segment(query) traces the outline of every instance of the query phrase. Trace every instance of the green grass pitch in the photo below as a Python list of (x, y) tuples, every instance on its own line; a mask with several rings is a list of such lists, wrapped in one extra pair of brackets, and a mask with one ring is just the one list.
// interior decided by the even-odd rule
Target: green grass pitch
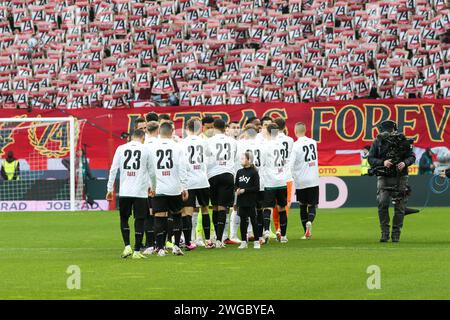
[[(288, 233), (289, 243), (282, 245), (273, 241), (259, 251), (251, 248), (240, 252), (235, 245), (223, 249), (208, 250), (200, 248), (181, 257), (169, 256), (161, 258), (153, 256), (148, 259), (139, 261), (119, 258), (123, 248), (119, 228), (119, 220), (116, 212), (90, 213), (0, 213), (0, 299), (446, 299), (450, 298), (450, 208), (427, 208), (423, 213), (406, 217), (401, 243), (378, 243), (379, 233), (376, 209), (358, 209), (319, 210), (314, 227), (314, 238), (310, 241), (300, 240), (301, 235), (297, 210), (291, 210)], [(78, 265), (81, 271), (81, 290), (69, 290), (66, 286), (68, 275), (66, 271), (69, 265)], [(367, 267), (375, 264), (381, 269), (381, 289), (369, 290), (367, 286)]]

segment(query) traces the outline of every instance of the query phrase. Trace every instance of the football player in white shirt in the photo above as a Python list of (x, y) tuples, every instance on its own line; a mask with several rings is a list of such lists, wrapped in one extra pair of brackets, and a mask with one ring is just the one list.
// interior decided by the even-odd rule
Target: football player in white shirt
[(207, 140), (207, 150), (208, 164), (207, 169), (210, 187), (210, 191), (211, 203), (213, 207), (213, 222), (216, 234), (216, 248), (224, 248), (222, 238), (226, 221), (226, 217), (228, 209), (233, 206), (234, 198), (234, 175), (236, 156), (236, 141), (232, 138), (225, 135), (225, 129), (226, 125), (224, 120), (220, 119), (214, 119), (214, 136)]
[[(240, 219), (238, 215), (237, 210), (236, 201), (237, 197), (235, 194), (234, 204), (230, 215), (226, 222), (223, 239), (224, 244), (239, 244), (240, 242), (237, 235), (238, 230), (240, 227)], [(231, 137), (235, 140), (238, 145), (241, 137), (241, 129), (239, 121), (232, 121), (229, 125), (228, 132), (227, 130), (227, 135)], [(240, 161), (235, 161), (235, 166), (236, 164), (234, 176), (238, 170), (242, 167)], [(240, 160), (239, 155), (235, 159)], [(230, 234), (228, 235), (228, 229)]]
[(165, 239), (164, 231), (167, 229), (167, 222), (168, 214), (173, 218), (173, 233), (175, 238), (175, 242), (172, 249), (173, 254), (178, 255), (184, 255), (179, 247), (182, 230), (182, 223), (181, 212), (188, 197), (186, 163), (185, 156), (182, 147), (173, 140), (173, 123), (166, 122), (159, 125), (160, 138), (155, 141), (150, 152), (153, 170), (151, 173), (154, 196), (152, 200), (152, 210), (155, 218), (154, 227), (158, 252), (159, 257), (165, 255), (164, 245)]
[(206, 139), (212, 137), (214, 133), (214, 118), (210, 116), (205, 116), (207, 117), (202, 118), (202, 132), (201, 137)]
[[(148, 204), (150, 213), (146, 218), (144, 227), (145, 231), (146, 238), (145, 245), (146, 248), (143, 253), (145, 255), (150, 255), (154, 253), (155, 246), (154, 225), (154, 217), (152, 211), (152, 197), (148, 196)], [(155, 121), (148, 121), (147, 124), (147, 128), (146, 132), (144, 145), (148, 148), (149, 152), (153, 149), (153, 145), (158, 138), (159, 132), (159, 123)]]
[(187, 122), (187, 137), (183, 139), (181, 144), (184, 152), (187, 156), (188, 160), (187, 169), (187, 185), (189, 196), (183, 211), (183, 232), (188, 250), (193, 250), (197, 246), (191, 241), (192, 225), (192, 217), (197, 201), (201, 208), (203, 229), (204, 231), (207, 249), (213, 247), (212, 241), (210, 239), (210, 222), (208, 206), (210, 197), (209, 192), (209, 183), (207, 175), (207, 168), (206, 145), (207, 141), (200, 136), (202, 125), (201, 120), (193, 118)]
[(139, 129), (144, 131), (145, 133), (146, 129), (146, 120), (144, 118), (140, 117), (136, 119), (134, 123), (135, 129), (135, 130)]
[(256, 138), (258, 142), (264, 142), (264, 141), (267, 137), (267, 126), (274, 122), (272, 118), (268, 116), (263, 116), (260, 121), (261, 125), (261, 129)]
[[(291, 204), (291, 200), (293, 187), (293, 180), (291, 172), (289, 165), (293, 147), (294, 139), (286, 135), (286, 122), (283, 118), (279, 117), (274, 120), (274, 123), (278, 125), (279, 132), (278, 137), (284, 147), (283, 157), (287, 171), (286, 169), (287, 179), (287, 198), (286, 215), (289, 216), (289, 209)], [(280, 241), (281, 239), (281, 234), (279, 218), (277, 207), (275, 207), (272, 214), (274, 226), (275, 226), (277, 240)]]
[(172, 134), (172, 139), (176, 142), (180, 142), (181, 140), (181, 138), (175, 134), (175, 128), (173, 122), (168, 114), (161, 114), (157, 117), (159, 117), (159, 124), (168, 123), (170, 123), (172, 126), (174, 130), (174, 131)]
[(274, 123), (267, 125), (266, 132), (267, 132), (262, 157), (262, 164), (263, 168), (262, 173), (265, 188), (263, 205), (264, 209), (263, 213), (264, 223), (263, 222), (264, 231), (263, 236), (267, 244), (270, 236), (270, 217), (272, 212), (272, 208), (277, 207), (280, 220), (281, 243), (286, 243), (288, 240), (286, 235), (287, 227), (287, 217), (286, 213), (287, 199), (287, 176), (286, 172), (289, 168), (285, 167), (285, 161), (283, 157), (284, 147), (278, 136), (278, 126)]
[[(120, 170), (119, 201), (120, 225), (122, 236), (125, 246), (122, 257), (126, 258), (131, 255), (133, 259), (140, 259), (146, 257), (140, 253), (144, 230), (144, 222), (149, 213), (148, 204), (148, 196), (151, 186), (150, 181), (151, 164), (149, 151), (143, 144), (145, 136), (144, 131), (139, 129), (134, 131), (131, 137), (131, 141), (118, 147), (116, 150), (110, 170), (108, 182), (106, 200), (113, 201), (114, 184), (117, 173)], [(128, 221), (133, 212), (134, 213), (135, 225), (135, 245), (133, 253), (130, 244), (130, 230)]]
[[(192, 221), (193, 227), (195, 230), (195, 234), (192, 235), (193, 239), (195, 236), (195, 244), (198, 246), (205, 246), (205, 242), (203, 238), (203, 234), (205, 229), (209, 230), (209, 234), (211, 234), (211, 214), (205, 215), (197, 213), (199, 212), (194, 212)], [(213, 126), (214, 118), (210, 116), (206, 116), (201, 119), (202, 125), (202, 133), (199, 135), (202, 139), (206, 140), (213, 136), (214, 130)], [(214, 248), (215, 244), (211, 241), (206, 243), (206, 248)], [(206, 233), (205, 236), (206, 239)]]
[(295, 133), (298, 140), (294, 143), (290, 167), (294, 178), (297, 199), (300, 204), (300, 212), (301, 220), (305, 233), (303, 239), (310, 239), (311, 237), (312, 226), (316, 213), (316, 208), (319, 202), (319, 178), (318, 157), (317, 142), (314, 140), (305, 136), (306, 130), (306, 125), (300, 122), (295, 125)]

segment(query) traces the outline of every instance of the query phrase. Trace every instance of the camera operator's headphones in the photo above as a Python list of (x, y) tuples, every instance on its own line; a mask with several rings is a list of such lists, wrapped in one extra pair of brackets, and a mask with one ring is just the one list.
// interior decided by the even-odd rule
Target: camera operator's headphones
[(398, 130), (397, 124), (394, 121), (390, 120), (385, 120), (387, 121), (383, 121), (379, 126), (380, 133), (381, 132), (394, 132)]

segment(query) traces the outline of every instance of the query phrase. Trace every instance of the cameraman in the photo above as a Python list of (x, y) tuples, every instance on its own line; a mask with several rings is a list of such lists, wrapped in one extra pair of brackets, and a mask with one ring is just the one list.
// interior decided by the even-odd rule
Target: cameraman
[[(384, 121), (380, 127), (380, 133), (377, 137), (372, 146), (369, 153), (368, 159), (372, 169), (378, 170), (382, 174), (377, 174), (377, 189), (378, 211), (381, 230), (381, 237), (380, 242), (387, 242), (390, 238), (390, 227), (389, 206), (392, 197), (395, 201), (395, 211), (393, 219), (392, 233), (391, 237), (393, 242), (399, 242), (406, 206), (405, 201), (407, 189), (408, 177), (408, 167), (415, 163), (416, 158), (412, 150), (411, 144), (403, 135), (398, 133), (396, 123), (392, 121)], [(396, 140), (392, 138), (401, 137)]]

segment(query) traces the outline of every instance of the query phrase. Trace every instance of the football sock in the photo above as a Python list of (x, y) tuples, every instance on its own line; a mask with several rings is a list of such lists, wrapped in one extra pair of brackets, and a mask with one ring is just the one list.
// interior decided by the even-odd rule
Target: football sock
[(218, 212), (217, 210), (213, 210), (212, 215), (212, 220), (213, 224), (216, 234), (217, 237), (217, 228), (218, 216)]
[(230, 216), (231, 215), (227, 214), (229, 211), (226, 211), (226, 217), (225, 219), (224, 230), (222, 238), (222, 242), (223, 241), (230, 237), (229, 236), (230, 220)]
[(172, 215), (173, 224), (172, 229), (173, 234), (175, 238), (175, 245), (178, 246), (180, 245), (180, 242), (182, 230), (182, 219), (181, 214), (174, 214), (176, 215)]
[(167, 225), (166, 229), (167, 237), (166, 236), (167, 241), (172, 242), (173, 230), (173, 219), (172, 215), (168, 217), (167, 221)]
[(266, 231), (270, 230), (270, 226), (271, 218), (270, 220), (271, 214), (271, 209), (264, 209), (263, 214), (263, 223), (264, 231)]
[(146, 217), (144, 224), (144, 228), (146, 237), (146, 241), (145, 246), (148, 247), (154, 247), (155, 243), (154, 226), (154, 216), (149, 215), (149, 216)]
[(143, 218), (141, 219), (135, 219), (134, 225), (135, 231), (135, 251), (140, 251), (141, 245), (142, 247), (142, 243), (144, 232), (144, 227), (145, 219)]
[(155, 217), (154, 226), (154, 232), (156, 239), (156, 246), (159, 250), (164, 248), (165, 240), (165, 234), (164, 230), (166, 229), (167, 221), (167, 217)]
[(191, 218), (191, 236), (190, 238), (194, 240), (196, 239), (196, 231), (198, 222), (198, 218), (199, 214), (198, 212), (193, 212), (193, 214)]
[(191, 241), (192, 229), (192, 217), (190, 216), (185, 216), (183, 217), (182, 218), (183, 232), (185, 240), (185, 244), (188, 245), (190, 245)]
[(211, 223), (210, 219), (209, 214), (202, 214), (202, 221), (203, 231), (204, 229), (205, 240), (210, 240), (210, 227)]
[(306, 231), (306, 224), (308, 220), (308, 209), (307, 205), (300, 205), (300, 213), (301, 223), (303, 227), (304, 231)]
[(240, 225), (240, 218), (238, 214), (237, 215), (237, 211), (233, 210), (231, 214), (230, 221), (230, 239), (237, 239), (237, 232)]
[(122, 217), (121, 215), (120, 220), (120, 227), (123, 240), (125, 246), (131, 245), (130, 244), (130, 230), (128, 222), (129, 218), (127, 217)]
[(282, 236), (286, 236), (287, 226), (287, 215), (285, 210), (281, 211), (279, 211), (280, 228), (281, 234)]
[(308, 206), (308, 221), (312, 223), (314, 221), (316, 214), (316, 207), (314, 206)]
[(217, 214), (217, 227), (216, 232), (217, 240), (219, 240), (221, 241), (223, 236), (226, 220), (226, 210), (219, 210)]

